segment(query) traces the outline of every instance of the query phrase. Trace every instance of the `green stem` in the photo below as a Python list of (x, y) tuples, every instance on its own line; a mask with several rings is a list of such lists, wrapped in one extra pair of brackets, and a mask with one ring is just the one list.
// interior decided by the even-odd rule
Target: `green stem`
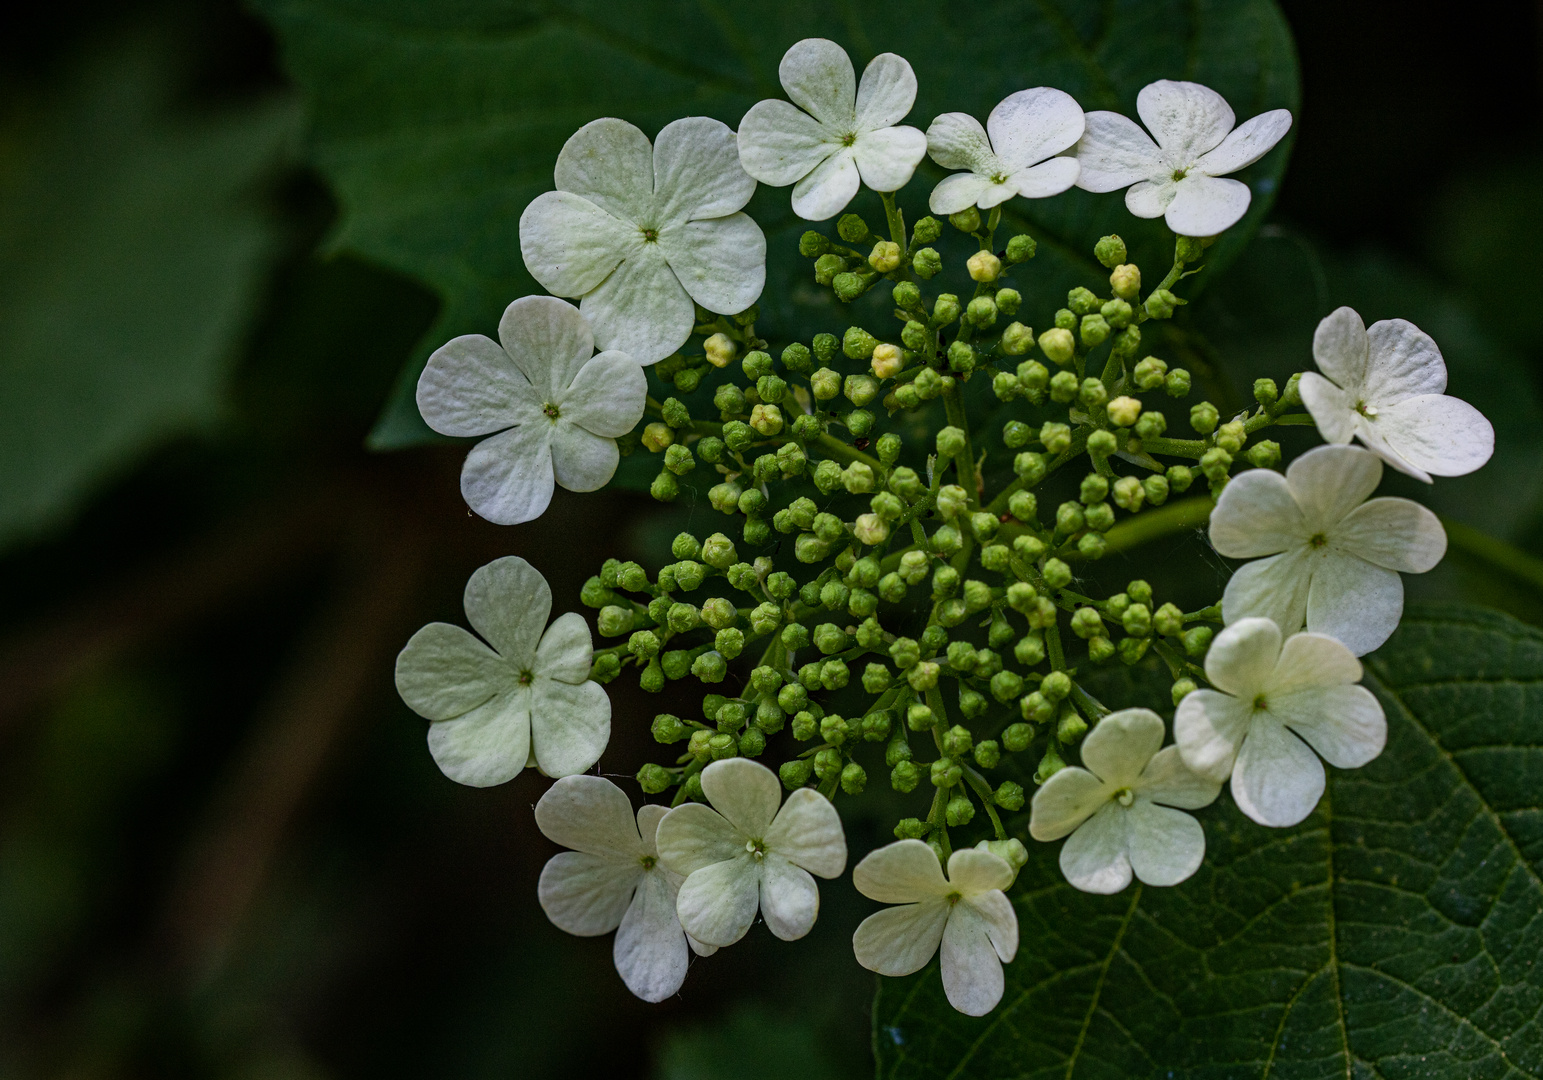
[(898, 207), (892, 192), (880, 192), (881, 200), (884, 206), (891, 239), (895, 243), (904, 251), (907, 247), (907, 240), (903, 214)]
[(965, 766), (963, 769), (964, 775), (971, 788), (974, 789), (991, 821), (998, 841), (1008, 839), (1006, 831), (994, 807), (993, 794), (987, 781), (972, 768)]
[(943, 395), (948, 424), (964, 432), (964, 443), (962, 451), (954, 459), (956, 471), (961, 485), (966, 491), (968, 503), (972, 509), (979, 505), (979, 487), (975, 470), (973, 451), (968, 419), (962, 398), (962, 384), (958, 379)]
[(813, 445), (817, 446), (830, 457), (843, 459), (849, 462), (860, 462), (866, 464), (878, 474), (885, 468), (879, 460), (860, 451), (827, 433), (823, 432), (813, 441)]
[(1127, 551), (1145, 544), (1204, 525), (1208, 520), (1214, 505), (1209, 496), (1195, 496), (1150, 509), (1120, 521), (1105, 534), (1107, 553)]

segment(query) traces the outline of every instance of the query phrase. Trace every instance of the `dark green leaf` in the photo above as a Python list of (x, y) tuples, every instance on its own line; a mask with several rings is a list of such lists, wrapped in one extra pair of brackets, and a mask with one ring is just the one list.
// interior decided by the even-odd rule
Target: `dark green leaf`
[[(453, 334), (491, 331), (504, 304), (537, 288), (520, 263), (517, 223), (525, 204), (550, 187), (556, 154), (571, 132), (599, 115), (619, 115), (652, 132), (682, 114), (712, 115), (734, 126), (756, 99), (779, 94), (776, 67), (787, 46), (807, 35), (841, 40), (859, 66), (878, 51), (897, 51), (912, 61), (921, 84), (910, 122), (924, 128), (938, 112), (964, 110), (983, 118), (1004, 95), (1033, 84), (1063, 87), (1089, 109), (1133, 110), (1138, 89), (1157, 78), (1195, 78), (1226, 95), (1242, 120), (1270, 107), (1297, 107), (1297, 73), (1289, 33), (1273, 0), (1129, 0), (1101, 5), (1019, 1), (965, 16), (958, 7), (908, 0), (877, 6), (757, 2), (687, 7), (661, 0), (637, 0), (621, 20), (614, 5), (591, 2), (513, 5), (485, 0), (426, 6), (413, 0), (260, 0), (281, 35), (288, 65), (312, 100), (314, 160), (339, 192), (345, 212), (335, 243), (421, 278), (445, 295), (440, 320), (405, 371), (372, 439), (378, 448), (408, 445), (432, 437), (416, 412), (411, 392), (428, 351)], [(1106, 274), (1089, 256), (1098, 236), (1118, 230), (1150, 273), (1162, 274), (1171, 260), (1171, 239), (1160, 222), (1140, 222), (1125, 211), (1119, 194), (1095, 196), (1075, 191), (1012, 212), (1041, 240), (1041, 254), (1022, 276), (1034, 312), (1052, 313), (1072, 284), (1096, 283)], [(808, 226), (791, 215), (787, 190), (761, 189), (750, 209), (770, 239), (769, 275), (760, 328), (776, 341), (846, 326), (852, 317), (810, 283), (808, 263), (796, 255), (796, 236)], [(1250, 215), (1212, 250), (1213, 272), (1240, 249), (1269, 208), (1289, 152), (1283, 147), (1244, 175), (1257, 192)], [(929, 164), (900, 199), (911, 220), (925, 212), (925, 196), (941, 173)], [(877, 198), (865, 193), (852, 207), (881, 222)]]
[(1196, 877), (1173, 889), (1138, 888), (1105, 899), (1077, 893), (1060, 880), (1055, 845), (1036, 845), (1014, 892), (1023, 941), (998, 1010), (978, 1021), (951, 1012), (934, 966), (906, 980), (882, 980), (875, 1008), (875, 1041), (882, 1077), (1332, 1077), (1515, 1078), (1543, 1076), (1543, 808), (1537, 778), (1543, 768), (1543, 632), (1478, 609), (1429, 608), (1413, 612), (1390, 642), (1368, 659), (1367, 684), (1380, 696), (1390, 721), (1388, 749), (1364, 770), (1333, 772), (1320, 810), (1294, 830), (1269, 830), (1250, 823), (1225, 799), (1202, 813), (1210, 850)]

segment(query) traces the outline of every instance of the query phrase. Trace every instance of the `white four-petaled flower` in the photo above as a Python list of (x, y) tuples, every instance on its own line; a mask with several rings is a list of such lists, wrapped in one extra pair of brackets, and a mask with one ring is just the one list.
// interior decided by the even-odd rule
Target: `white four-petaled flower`
[(1149, 709), (1133, 708), (1106, 715), (1081, 744), (1082, 767), (1068, 766), (1058, 771), (1034, 794), (1029, 832), (1037, 840), (1052, 841), (1071, 834), (1060, 853), (1059, 864), (1069, 883), (1083, 891), (1108, 894), (1125, 889), (1133, 875), (1147, 885), (1170, 886), (1186, 880), (1198, 869), (1205, 851), (1204, 831), (1196, 819), (1183, 811), (1208, 806), (1220, 792), (1221, 781), (1196, 774), (1184, 762), (1177, 746), (1161, 748), (1166, 728), (1161, 718)]
[(1488, 461), (1494, 450), (1494, 430), (1482, 413), (1467, 402), (1446, 395), (1447, 369), (1439, 349), (1431, 338), (1405, 319), (1379, 321), (1367, 329), (1356, 311), (1342, 306), (1321, 321), (1314, 336), (1314, 359), (1323, 374), (1304, 372), (1300, 385), (1301, 397), (1323, 437), (1331, 443), (1348, 444), (1355, 437), (1394, 468), (1430, 484), (1433, 476), (1457, 476), (1472, 472)]
[(1234, 111), (1220, 94), (1197, 83), (1161, 80), (1142, 88), (1137, 99), (1137, 112), (1156, 141), (1131, 120), (1116, 112), (1098, 111), (1087, 113), (1087, 129), (1074, 153), (1082, 166), (1076, 186), (1092, 192), (1107, 192), (1127, 187), (1126, 206), (1141, 219), (1164, 216), (1169, 227), (1179, 235), (1203, 237), (1219, 233), (1239, 221), (1250, 206), (1251, 192), (1245, 183), (1221, 178), (1259, 160), (1283, 138), (1291, 124), (1291, 114), (1283, 108), (1260, 114), (1235, 129)]
[[(619, 974), (631, 992), (649, 1002), (659, 1002), (679, 991), (689, 967), (688, 939), (676, 916), (676, 900), (681, 878), (659, 864), (655, 841), (656, 828), (669, 808), (653, 804), (642, 805), (634, 817), (628, 797), (613, 782), (590, 774), (560, 778), (541, 798), (534, 809), (538, 827), (551, 841), (572, 849), (552, 857), (542, 870), (537, 893), (544, 912), (559, 929), (580, 936), (597, 936), (617, 930), (612, 954)], [(717, 950), (691, 940), (690, 947), (704, 956)]]
[(972, 1016), (986, 1015), (999, 1003), (1004, 987), (1003, 963), (1013, 960), (1020, 942), (1016, 914), (1004, 891), (1015, 879), (1011, 866), (997, 855), (973, 848), (952, 851), (946, 879), (936, 854), (921, 840), (905, 839), (870, 852), (853, 871), (853, 883), (868, 898), (894, 905), (865, 919), (853, 936), (854, 951), (861, 966), (887, 976), (904, 976), (922, 969), (942, 947), (941, 973), (947, 999), (956, 1010)]
[(511, 302), (499, 322), (499, 343), (478, 334), (457, 337), (432, 353), (417, 386), (417, 406), (430, 428), (450, 436), (493, 436), (477, 444), (468, 455), (461, 476), (462, 495), (477, 514), (497, 524), (516, 524), (538, 518), (549, 505), (555, 483), (579, 493), (596, 490), (612, 479), (620, 457), (615, 438), (629, 432), (644, 415), (647, 381), (638, 363), (625, 352), (611, 351), (595, 354), (591, 330), (577, 308), (555, 297), (529, 296)]
[(1080, 168), (1076, 158), (1055, 156), (1073, 146), (1083, 135), (1085, 124), (1083, 110), (1069, 94), (1056, 89), (1040, 87), (1012, 93), (992, 110), (984, 129), (974, 117), (964, 113), (946, 113), (937, 117), (927, 131), (927, 149), (934, 161), (945, 168), (965, 170), (945, 178), (929, 196), (929, 207), (934, 214), (952, 214), (973, 206), (989, 210), (1016, 195), (1037, 199), (1065, 192), (1076, 182)]
[(1248, 469), (1225, 487), (1211, 516), (1210, 535), (1213, 546), (1224, 556), (1257, 560), (1240, 567), (1226, 585), (1222, 605), (1224, 621), (1230, 624), (1249, 616), (1269, 617), (1287, 634), (1302, 628), (1336, 637), (1359, 656), (1380, 646), (1396, 628), (1403, 609), (1403, 586), (1399, 573), (1422, 573), (1434, 567), (1445, 553), (1446, 536), (1437, 516), (1421, 505), (1399, 497), (1368, 499), (1381, 480), (1382, 464), (1376, 456), (1355, 446), (1317, 446), (1293, 461), (1283, 476), (1269, 469)]
[(774, 99), (759, 101), (742, 119), (738, 134), (739, 156), (746, 172), (760, 182), (779, 187), (794, 184), (792, 203), (795, 213), (808, 220), (826, 220), (842, 210), (857, 192), (860, 180), (873, 190), (891, 193), (908, 183), (927, 148), (927, 137), (915, 127), (897, 126), (913, 106), (918, 82), (909, 63), (894, 53), (879, 54), (866, 67), (859, 85), (849, 56), (838, 44), (825, 39), (809, 38), (792, 45), (779, 66), (780, 81), (794, 104)]
[(1268, 618), (1247, 618), (1227, 627), (1214, 639), (1205, 661), (1206, 677), (1216, 689), (1195, 689), (1180, 702), (1174, 721), (1176, 743), (1189, 768), (1220, 782), (1230, 776), (1233, 797), (1244, 814), (1264, 825), (1282, 827), (1297, 824), (1312, 811), (1325, 790), (1326, 776), (1319, 755), (1340, 769), (1365, 765), (1380, 753), (1386, 741), (1386, 719), (1373, 693), (1358, 684), (1363, 666), (1340, 641), (1317, 633), (1298, 633), (1282, 641), (1281, 629)]
[(549, 585), (536, 569), (520, 557), (508, 556), (477, 569), (466, 583), (464, 605), (468, 621), (487, 643), (459, 626), (433, 622), (415, 633), (396, 660), (396, 688), (409, 707), (431, 721), (427, 743), (436, 762), (447, 777), (468, 786), (485, 787), (505, 783), (532, 762), (550, 777), (583, 773), (598, 760), (609, 740), (611, 707), (603, 687), (589, 680), (593, 644), (583, 616), (569, 612), (547, 626), (552, 600)]
[(703, 943), (721, 947), (736, 943), (753, 924), (758, 906), (773, 934), (784, 940), (795, 940), (807, 934), (818, 916), (819, 890), (810, 874), (832, 879), (843, 873), (847, 851), (840, 818), (830, 801), (811, 788), (799, 788), (781, 806), (781, 784), (773, 771), (745, 758), (733, 758), (709, 764), (700, 775), (703, 791), (712, 806), (690, 802), (673, 809), (658, 826), (658, 851), (666, 867), (685, 877), (678, 899), (678, 915), (685, 932)]
[(577, 298), (601, 348), (623, 350), (645, 366), (665, 358), (689, 339), (695, 320), (693, 301), (712, 312), (733, 315), (751, 306), (761, 293), (765, 277), (765, 238), (757, 224), (740, 210), (752, 196), (756, 183), (741, 166), (734, 133), (719, 121), (692, 116), (664, 126), (653, 145), (635, 125), (610, 117), (586, 124), (566, 142), (555, 166), (556, 191), (538, 196), (520, 218), (521, 252), (528, 270), (550, 293)]

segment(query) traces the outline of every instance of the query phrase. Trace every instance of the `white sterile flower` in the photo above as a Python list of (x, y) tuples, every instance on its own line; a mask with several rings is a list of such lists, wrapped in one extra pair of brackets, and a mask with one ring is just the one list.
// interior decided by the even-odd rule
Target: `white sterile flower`
[(1060, 853), (1059, 864), (1069, 883), (1086, 892), (1112, 894), (1125, 888), (1134, 876), (1147, 885), (1172, 886), (1189, 878), (1200, 866), (1205, 850), (1205, 833), (1197, 820), (1183, 811), (1208, 806), (1219, 794), (1221, 782), (1197, 774), (1185, 765), (1177, 746), (1161, 748), (1166, 726), (1156, 712), (1135, 707), (1104, 716), (1080, 747), (1084, 767), (1067, 766), (1054, 774), (1034, 795), (1029, 832), (1037, 840), (1052, 841), (1071, 834)]
[(1134, 215), (1143, 218), (1163, 217), (1176, 234), (1203, 237), (1218, 234), (1241, 219), (1250, 205), (1251, 191), (1245, 183), (1221, 178), (1261, 159), (1289, 130), (1292, 119), (1288, 110), (1280, 109), (1260, 114), (1234, 129), (1235, 113), (1220, 94), (1197, 83), (1161, 80), (1142, 88), (1137, 99), (1137, 112), (1157, 142), (1130, 119), (1115, 112), (1099, 111), (1087, 113), (1087, 131), (1074, 151), (1082, 167), (1076, 186), (1095, 193), (1127, 188), (1125, 204)]
[(808, 787), (792, 792), (781, 808), (781, 783), (770, 769), (744, 758), (731, 758), (708, 765), (701, 774), (702, 790), (711, 804), (687, 803), (672, 810), (658, 826), (658, 850), (666, 867), (686, 877), (678, 898), (678, 915), (686, 933), (706, 944), (725, 947), (741, 939), (753, 923), (758, 906), (773, 934), (784, 940), (795, 940), (807, 934), (818, 916), (819, 890), (810, 874), (833, 879), (841, 874), (846, 864), (846, 844), (839, 816), (828, 799)]
[(746, 172), (757, 180), (778, 187), (794, 184), (792, 203), (795, 213), (808, 220), (826, 220), (842, 210), (857, 192), (860, 180), (873, 190), (892, 193), (907, 184), (927, 150), (926, 135), (912, 126), (895, 126), (911, 111), (918, 85), (910, 63), (894, 53), (881, 53), (868, 64), (858, 85), (850, 58), (838, 44), (825, 39), (809, 38), (792, 45), (778, 67), (781, 83), (794, 104), (775, 99), (759, 101), (741, 120), (738, 136), (740, 159)]
[(1380, 646), (1396, 628), (1403, 609), (1403, 586), (1399, 573), (1423, 573), (1436, 565), (1446, 552), (1446, 535), (1437, 517), (1425, 507), (1404, 498), (1384, 497), (1367, 500), (1382, 479), (1382, 463), (1375, 455), (1354, 446), (1319, 446), (1295, 459), (1283, 475), (1268, 469), (1250, 469), (1233, 478), (1223, 490), (1210, 519), (1210, 539), (1217, 552), (1227, 557), (1257, 560), (1240, 567), (1227, 584), (1222, 601), (1223, 619), (1229, 624), (1249, 616), (1269, 617), (1288, 634), (1301, 628), (1335, 637), (1359, 656)]
[(1343, 306), (1321, 321), (1314, 336), (1314, 359), (1323, 374), (1304, 372), (1300, 384), (1301, 397), (1323, 437), (1331, 443), (1347, 444), (1355, 437), (1394, 468), (1430, 484), (1433, 475), (1456, 476), (1470, 473), (1489, 461), (1494, 449), (1494, 429), (1480, 411), (1465, 401), (1445, 395), (1448, 370), (1433, 339), (1404, 319), (1384, 320), (1366, 328), (1359, 314)]
[(568, 139), (554, 168), (557, 191), (542, 194), (525, 209), (520, 220), (521, 252), (528, 271), (551, 293), (579, 298), (601, 348), (623, 350), (647, 366), (669, 355), (689, 339), (695, 320), (693, 301), (712, 312), (733, 315), (751, 306), (761, 293), (765, 277), (765, 238), (757, 224), (740, 210), (752, 196), (756, 183), (741, 167), (734, 133), (720, 121), (692, 116), (665, 125), (653, 145), (635, 125), (611, 117), (592, 121)]
[(538, 518), (550, 504), (555, 482), (570, 490), (585, 492), (603, 487), (613, 476), (620, 458), (615, 438), (629, 432), (644, 415), (647, 381), (639, 364), (625, 352), (609, 351), (596, 354), (590, 328), (576, 307), (552, 297), (533, 296), (517, 299), (507, 307), (499, 323), (499, 343), (478, 334), (457, 337), (432, 353), (416, 388), (419, 411), (432, 429), (450, 436), (493, 436), (477, 444), (468, 455), (461, 474), (462, 495), (477, 514), (497, 524), (516, 524)]
[(589, 680), (593, 643), (584, 617), (571, 611), (547, 626), (552, 600), (549, 586), (537, 570), (522, 558), (509, 555), (476, 570), (466, 584), (464, 605), (468, 621), (486, 643), (459, 626), (433, 622), (414, 634), (396, 660), (395, 686), (408, 706), (431, 722), (427, 743), (436, 762), (448, 778), (475, 788), (505, 783), (533, 762), (549, 777), (583, 773), (597, 761), (610, 739), (611, 706), (604, 688)]
[(1016, 914), (1004, 891), (1015, 879), (1011, 865), (996, 855), (976, 849), (956, 849), (950, 856), (946, 879), (933, 849), (919, 839), (900, 840), (869, 853), (854, 869), (853, 882), (860, 892), (872, 899), (895, 905), (866, 918), (853, 935), (854, 952), (861, 966), (887, 976), (904, 976), (919, 970), (942, 948), (941, 973), (947, 999), (956, 1010), (975, 1017), (987, 1014), (999, 1003), (1004, 987), (1003, 963), (1013, 960), (1020, 940)]
[[(676, 917), (676, 898), (682, 878), (660, 866), (655, 843), (656, 827), (669, 808), (645, 803), (634, 816), (627, 796), (613, 782), (590, 774), (560, 778), (542, 797), (534, 809), (538, 827), (551, 841), (572, 849), (554, 856), (545, 864), (538, 885), (538, 898), (549, 919), (563, 931), (581, 936), (597, 936), (617, 930), (613, 951), (615, 966), (628, 988), (641, 999), (656, 1003), (678, 992), (689, 967), (688, 939)], [(692, 941), (691, 948), (705, 956), (717, 950)]]
[(1214, 639), (1205, 661), (1206, 677), (1216, 689), (1195, 689), (1180, 702), (1174, 724), (1176, 743), (1188, 766), (1220, 782), (1230, 774), (1232, 795), (1245, 814), (1261, 824), (1280, 827), (1295, 825), (1312, 812), (1325, 788), (1325, 772), (1318, 755), (1339, 768), (1355, 768), (1372, 761), (1387, 741), (1383, 709), (1369, 690), (1356, 684), (1363, 674), (1361, 664), (1341, 642), (1317, 633), (1298, 633), (1285, 640), (1273, 620), (1249, 617), (1226, 628)]
[(967, 170), (945, 178), (931, 193), (928, 205), (934, 214), (952, 214), (973, 206), (988, 210), (1017, 195), (1036, 199), (1058, 194), (1072, 187), (1080, 169), (1076, 158), (1055, 156), (1073, 146), (1083, 134), (1085, 125), (1083, 110), (1069, 94), (1055, 89), (1042, 87), (1015, 92), (997, 105), (989, 115), (985, 129), (972, 115), (946, 112), (935, 119), (927, 131), (928, 153), (943, 168)]

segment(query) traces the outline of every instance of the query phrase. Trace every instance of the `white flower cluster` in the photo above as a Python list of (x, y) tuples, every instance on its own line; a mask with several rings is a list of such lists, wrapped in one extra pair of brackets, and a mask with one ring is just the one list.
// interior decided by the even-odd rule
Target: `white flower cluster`
[[(674, 354), (698, 329), (699, 312), (736, 316), (757, 302), (765, 280), (765, 237), (743, 210), (758, 183), (792, 187), (793, 211), (811, 221), (836, 216), (863, 186), (888, 194), (907, 184), (926, 155), (950, 174), (930, 192), (930, 209), (948, 215), (1081, 188), (1097, 193), (1126, 188), (1127, 208), (1186, 237), (1209, 237), (1240, 221), (1251, 201), (1247, 185), (1224, 177), (1257, 161), (1288, 133), (1292, 117), (1280, 109), (1238, 124), (1221, 95), (1195, 83), (1159, 81), (1140, 91), (1137, 123), (1112, 112), (1085, 113), (1069, 94), (1043, 86), (1009, 94), (985, 120), (946, 112), (923, 131), (902, 124), (916, 100), (917, 78), (904, 58), (882, 53), (861, 74), (838, 44), (811, 38), (791, 47), (779, 68), (788, 99), (755, 104), (736, 131), (697, 116), (667, 124), (654, 142), (622, 119), (597, 119), (569, 138), (556, 163), (555, 190), (535, 199), (520, 217), (521, 252), (532, 275), (554, 295), (516, 299), (502, 315), (497, 342), (475, 334), (454, 339), (431, 355), (418, 386), (419, 410), (437, 432), (484, 439), (469, 452), (460, 481), (468, 505), (491, 522), (514, 524), (539, 518), (557, 486), (588, 492), (607, 484), (619, 463), (617, 442), (645, 415), (646, 367)], [(1402, 319), (1366, 326), (1344, 307), (1320, 323), (1312, 351), (1321, 372), (1302, 375), (1298, 393), (1327, 444), (1302, 454), (1282, 473), (1258, 466), (1224, 483), (1210, 519), (1210, 540), (1220, 555), (1248, 561), (1228, 581), (1203, 672), (1210, 687), (1177, 692), (1172, 745), (1162, 716), (1143, 707), (1102, 714), (1081, 744), (1080, 763), (1051, 772), (1033, 798), (1028, 834), (1040, 842), (1064, 839), (1059, 864), (1070, 885), (1094, 893), (1182, 883), (1201, 867), (1207, 840), (1194, 811), (1213, 803), (1229, 780), (1234, 802), (1253, 821), (1280, 828), (1306, 819), (1326, 789), (1324, 764), (1354, 769), (1378, 756), (1388, 736), (1385, 716), (1356, 659), (1387, 641), (1403, 613), (1402, 574), (1429, 571), (1445, 554), (1446, 536), (1435, 514), (1407, 498), (1373, 497), (1386, 464), (1423, 481), (1472, 472), (1493, 453), (1493, 431), (1478, 410), (1446, 394), (1446, 368), (1434, 341)], [(657, 1002), (678, 992), (694, 953), (704, 956), (742, 940), (758, 917), (783, 941), (805, 937), (820, 911), (817, 879), (841, 876), (849, 858), (841, 821), (829, 797), (795, 780), (785, 801), (777, 774), (744, 756), (698, 763), (701, 799), (636, 809), (616, 784), (589, 774), (610, 740), (611, 702), (591, 676), (591, 631), (578, 613), (549, 622), (552, 592), (530, 563), (508, 556), (479, 569), (466, 585), (465, 612), (473, 631), (437, 622), (415, 633), (396, 663), (400, 696), (429, 723), (428, 746), (446, 777), (476, 787), (505, 783), (531, 764), (556, 780), (535, 807), (540, 830), (564, 848), (541, 873), (539, 901), (557, 927), (584, 937), (615, 932), (615, 966), (636, 996)], [(955, 1009), (980, 1016), (996, 1006), (1020, 938), (1009, 890), (1028, 853), (997, 824), (997, 840), (958, 850), (908, 837), (869, 853), (852, 872), (857, 890), (888, 907), (865, 919), (852, 941), (858, 962), (881, 975), (910, 975), (941, 954), (942, 985)]]

